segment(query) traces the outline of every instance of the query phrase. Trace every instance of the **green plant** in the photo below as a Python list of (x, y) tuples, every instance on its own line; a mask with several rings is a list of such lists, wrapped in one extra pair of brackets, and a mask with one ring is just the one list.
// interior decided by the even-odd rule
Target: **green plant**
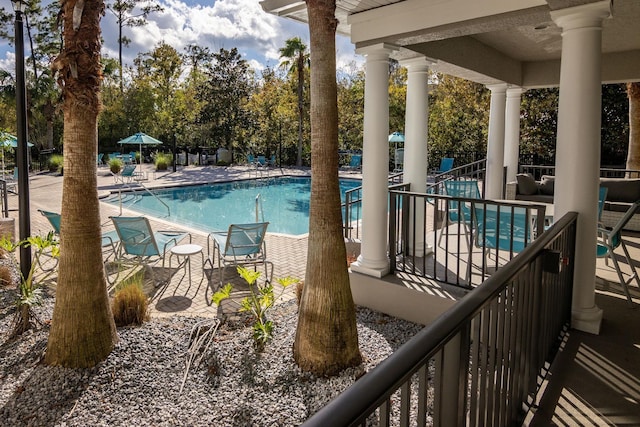
[(58, 154), (54, 154), (49, 157), (48, 162), (48, 166), (50, 171), (54, 172), (55, 171), (61, 171), (61, 170), (63, 166), (63, 155)]
[(116, 326), (141, 325), (148, 317), (148, 299), (143, 290), (143, 274), (136, 274), (119, 285), (115, 293), (112, 304), (112, 310)]
[[(264, 285), (258, 285), (257, 280), (262, 273), (250, 270), (238, 265), (237, 270), (240, 276), (248, 283), (250, 291), (250, 296), (244, 298), (241, 302), (240, 312), (249, 312), (255, 319), (253, 327), (253, 337), (255, 346), (258, 351), (262, 351), (266, 343), (272, 338), (273, 328), (273, 322), (267, 318), (267, 313), (273, 306), (275, 302), (282, 294), (288, 286), (299, 282), (297, 278), (287, 277), (275, 280), (282, 286), (281, 292), (276, 298), (273, 285), (267, 281)], [(221, 301), (230, 297), (233, 286), (229, 282), (212, 296), (212, 302), (219, 306)]]
[(154, 162), (157, 170), (167, 170), (167, 169), (170, 163), (171, 165), (172, 158), (171, 154), (163, 153), (157, 153)]
[(41, 323), (34, 314), (33, 307), (42, 304), (42, 290), (40, 285), (53, 273), (54, 269), (48, 270), (43, 269), (44, 275), (38, 277), (38, 280), (35, 279), (36, 268), (41, 265), (40, 259), (47, 249), (51, 257), (59, 258), (59, 244), (52, 231), (45, 236), (31, 236), (26, 239), (16, 243), (12, 242), (9, 238), (3, 237), (0, 241), (0, 247), (9, 252), (13, 252), (20, 247), (28, 247), (35, 248), (34, 256), (27, 277), (21, 276), (21, 280), (19, 288), (20, 293), (15, 303), (17, 308), (13, 324), (11, 336), (16, 336), (21, 334), (32, 327), (32, 319), (39, 323)]
[(116, 158), (113, 158), (109, 159), (109, 167), (111, 172), (115, 174), (119, 173), (123, 167), (123, 163), (120, 159)]

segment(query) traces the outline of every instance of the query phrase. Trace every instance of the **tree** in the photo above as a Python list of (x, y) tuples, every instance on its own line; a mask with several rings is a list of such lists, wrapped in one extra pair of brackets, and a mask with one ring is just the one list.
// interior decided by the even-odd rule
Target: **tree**
[(626, 165), (626, 169), (640, 170), (640, 82), (631, 82), (627, 84), (627, 91), (629, 102), (629, 145)]
[(106, 358), (118, 341), (113, 317), (110, 309), (102, 257), (100, 216), (98, 203), (96, 158), (97, 152), (97, 122), (100, 106), (100, 83), (101, 77), (100, 54), (100, 19), (104, 10), (104, 0), (68, 0), (62, 4), (63, 28), (63, 50), (54, 62), (52, 67), (60, 79), (63, 97), (65, 154), (62, 202), (60, 260), (55, 303), (45, 360), (47, 364), (76, 368), (91, 367)]
[(280, 49), (280, 58), (289, 58), (289, 60), (283, 61), (281, 65), (288, 68), (290, 74), (297, 73), (297, 87), (298, 109), (298, 150), (296, 162), (296, 166), (302, 166), (303, 132), (304, 104), (304, 80), (305, 66), (308, 60), (307, 47), (298, 36), (286, 41), (285, 47)]
[(488, 127), (490, 97), (489, 92), (483, 85), (469, 81), (446, 75), (437, 75), (438, 85), (431, 95), (431, 101), (429, 109), (429, 163), (433, 166), (438, 165), (441, 157), (456, 157), (456, 165), (462, 165), (480, 159), (474, 158), (477, 152), (482, 158), (486, 152), (486, 146)]
[(234, 144), (241, 145), (242, 141), (238, 139), (241, 129), (245, 127), (247, 114), (245, 107), (253, 90), (248, 64), (238, 52), (237, 47), (230, 50), (222, 49), (213, 55), (214, 61), (206, 65), (205, 70), (207, 80), (199, 94), (199, 99), (205, 103), (200, 119), (200, 124), (204, 127), (209, 127), (209, 137), (228, 149), (233, 150)]
[(335, 374), (344, 369), (361, 363), (354, 306), (346, 263), (346, 251), (342, 232), (340, 198), (338, 174), (338, 122), (335, 41), (337, 22), (335, 15), (336, 0), (307, 0), (311, 48), (311, 173), (312, 177), (311, 188), (308, 245), (308, 258), (294, 346), (294, 358), (301, 369), (323, 376)]
[(338, 82), (338, 99), (339, 121), (339, 148), (342, 150), (362, 150), (364, 114), (364, 71), (360, 70), (350, 75), (343, 75)]
[[(137, 27), (146, 25), (148, 15), (153, 12), (162, 12), (164, 9), (160, 4), (143, 0), (116, 0), (106, 7), (115, 15), (118, 25), (119, 64), (120, 68), (120, 84), (121, 92), (123, 89), (123, 78), (122, 69), (123, 65), (122, 54), (122, 50), (123, 46), (127, 47), (132, 40), (123, 35), (123, 27)], [(138, 7), (139, 13), (132, 13)], [(139, 4), (144, 4), (139, 8)]]

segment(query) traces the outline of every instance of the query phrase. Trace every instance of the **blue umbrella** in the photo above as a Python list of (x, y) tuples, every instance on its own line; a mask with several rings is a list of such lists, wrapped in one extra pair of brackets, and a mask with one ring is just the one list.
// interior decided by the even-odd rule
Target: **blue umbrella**
[(142, 132), (139, 132), (126, 138), (122, 140), (118, 141), (118, 144), (132, 144), (139, 145), (140, 153), (140, 164), (142, 160), (142, 145), (154, 145), (163, 144), (163, 142), (156, 139)]
[(401, 132), (397, 132), (397, 131), (389, 135), (388, 140), (388, 142), (398, 143), (399, 142), (404, 142), (404, 136)]
[[(5, 174), (4, 153), (4, 148), (16, 148), (18, 144), (17, 137), (4, 131), (0, 131), (0, 148), (2, 152), (2, 178), (4, 179)], [(27, 147), (33, 147), (33, 143), (27, 143)]]

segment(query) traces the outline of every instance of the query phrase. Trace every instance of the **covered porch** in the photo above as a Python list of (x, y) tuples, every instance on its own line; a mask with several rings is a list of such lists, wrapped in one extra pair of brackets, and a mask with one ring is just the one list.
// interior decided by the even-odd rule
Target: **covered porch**
[[(609, 1), (581, 0), (535, 0), (479, 2), (460, 0), (443, 2), (400, 0), (377, 2), (337, 2), (338, 31), (350, 37), (358, 53), (366, 57), (365, 114), (363, 150), (366, 161), (363, 165), (362, 252), (352, 267), (352, 274), (385, 280), (394, 262), (394, 252), (389, 253), (393, 238), (387, 231), (387, 177), (379, 173), (388, 163), (388, 94), (389, 58), (397, 59), (408, 71), (405, 128), (405, 158), (403, 183), (408, 191), (426, 194), (428, 127), (428, 69), (468, 79), (485, 85), (491, 92), (491, 99), (484, 197), (494, 200), (504, 199), (504, 183), (515, 179), (518, 155), (520, 107), (520, 94), (529, 89), (556, 86), (560, 89), (556, 153), (556, 183), (553, 207), (555, 221), (573, 216), (575, 220), (572, 289), (569, 299), (569, 336), (589, 337), (589, 341), (609, 346), (603, 327), (612, 318), (602, 309), (620, 310), (601, 295), (606, 291), (597, 279), (599, 266), (596, 257), (597, 210), (600, 160), (601, 88), (602, 83), (640, 81), (640, 28), (635, 24), (640, 16), (640, 4), (631, 0)], [(601, 408), (560, 394), (565, 399), (534, 401), (532, 408), (548, 414), (565, 411), (569, 418), (555, 421), (574, 425), (580, 417), (594, 424), (603, 421), (610, 408), (605, 403)], [(624, 368), (607, 370), (621, 392), (609, 395), (619, 403), (630, 402), (632, 408), (638, 406), (638, 374), (626, 368), (630, 365), (602, 359), (600, 367), (589, 369), (593, 372), (615, 366)], [(267, 12), (305, 22), (307, 18), (304, 2), (292, 0), (265, 0), (260, 3)], [(429, 251), (435, 248), (435, 242), (412, 241), (409, 245)], [(464, 420), (472, 425), (501, 425), (499, 416), (490, 421)], [(581, 372), (568, 370), (570, 380), (580, 382)], [(581, 352), (574, 352), (573, 362), (584, 366)], [(625, 321), (637, 317), (636, 311), (626, 308)], [(380, 405), (381, 413), (393, 412), (388, 403)], [(626, 343), (637, 342), (637, 336), (625, 334)], [(637, 422), (622, 418), (604, 423)], [(635, 356), (638, 346), (634, 344), (626, 346)], [(563, 382), (545, 388), (563, 390)], [(463, 364), (447, 372), (454, 375)], [(488, 393), (493, 391), (493, 385), (486, 385)], [(560, 376), (550, 376), (552, 382)], [(418, 213), (417, 223), (423, 222)], [(333, 405), (328, 411), (339, 409)]]

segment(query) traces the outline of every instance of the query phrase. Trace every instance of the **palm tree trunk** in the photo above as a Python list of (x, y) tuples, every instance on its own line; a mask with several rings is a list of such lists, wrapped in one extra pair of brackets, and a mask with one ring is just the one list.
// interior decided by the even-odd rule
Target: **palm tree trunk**
[(320, 375), (333, 375), (346, 368), (361, 363), (361, 357), (358, 345), (355, 311), (346, 263), (346, 253), (342, 230), (338, 170), (338, 127), (335, 47), (335, 32), (337, 24), (335, 17), (335, 0), (307, 0), (311, 47), (311, 135), (312, 175), (309, 228), (308, 253), (305, 282), (299, 310), (299, 317), (294, 346), (294, 358), (301, 369)]
[(640, 170), (640, 82), (633, 82), (631, 83), (627, 83), (627, 91), (629, 102), (629, 142), (627, 159), (626, 164), (626, 169), (631, 170)]
[(54, 63), (63, 80), (64, 140), (65, 153), (62, 204), (61, 239), (59, 271), (55, 305), (45, 360), (47, 364), (76, 368), (94, 366), (108, 356), (117, 341), (117, 337), (113, 317), (110, 309), (102, 260), (100, 219), (96, 177), (97, 169), (95, 160), (97, 152), (97, 118), (100, 106), (100, 19), (104, 6), (103, 0), (85, 0), (80, 28), (74, 32), (72, 21), (75, 0), (64, 2), (64, 50)]

